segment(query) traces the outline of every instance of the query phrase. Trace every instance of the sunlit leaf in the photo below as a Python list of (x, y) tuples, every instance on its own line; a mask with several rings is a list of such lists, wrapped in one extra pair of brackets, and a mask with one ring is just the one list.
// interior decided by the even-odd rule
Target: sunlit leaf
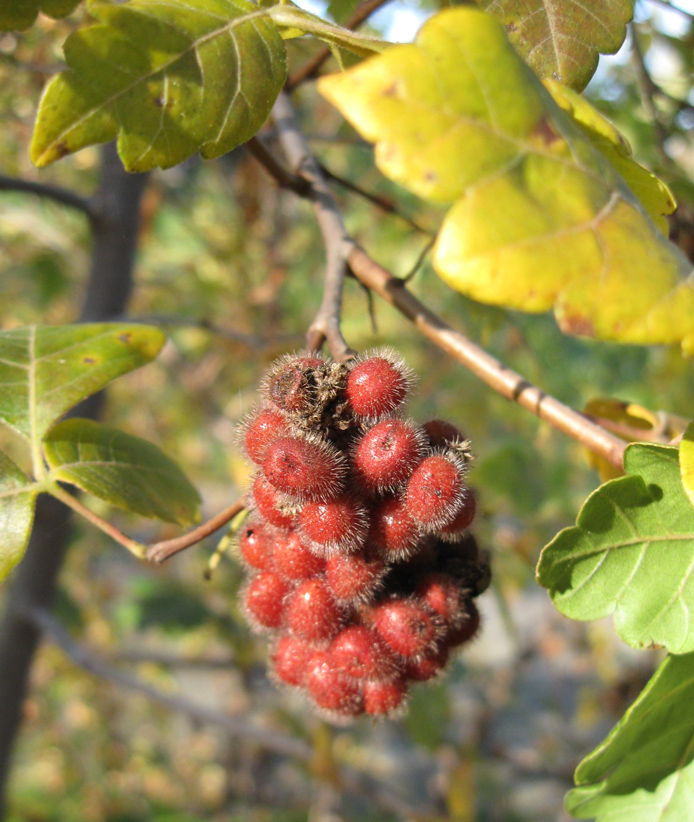
[(40, 440), (52, 423), (81, 400), (97, 392), (115, 378), (147, 363), (157, 355), (165, 340), (163, 333), (157, 328), (140, 325), (116, 324), (86, 324), (80, 325), (29, 327), (0, 332), (0, 419), (23, 437), (35, 443)]
[(566, 808), (575, 817), (595, 819), (599, 822), (681, 822), (694, 818), (694, 715), (691, 707), (694, 702), (694, 653), (681, 656), (670, 656), (663, 662), (637, 699), (607, 737), (579, 766), (575, 775), (577, 787), (566, 796)]
[(560, 107), (569, 113), (575, 122), (616, 169), (645, 208), (651, 219), (666, 237), (669, 229), (666, 216), (674, 212), (677, 204), (671, 191), (663, 181), (633, 160), (631, 147), (618, 130), (582, 97), (570, 89), (553, 80), (545, 80), (544, 83)]
[(31, 531), (34, 515), (36, 492), (25, 475), (6, 455), (0, 452), (0, 583), (24, 555)]
[(576, 526), (561, 531), (543, 550), (538, 566), (538, 582), (547, 588), (556, 607), (565, 615), (578, 620), (592, 620), (613, 613), (616, 630), (626, 643), (635, 647), (662, 646), (675, 653), (686, 653), (694, 649), (694, 624), (690, 618), (694, 607), (694, 510), (685, 493), (680, 478), (677, 447), (636, 443), (628, 446), (625, 456), (626, 476), (607, 482), (588, 497), (579, 514)]
[(35, 21), (39, 12), (53, 18), (60, 18), (65, 17), (73, 11), (81, 0), (5, 0), (0, 6), (0, 31), (24, 30), (32, 25)]
[(693, 506), (694, 504), (694, 423), (691, 423), (687, 428), (683, 436), (679, 451), (679, 459), (682, 482), (685, 490)]
[(376, 161), (383, 173), (425, 198), (453, 205), (445, 218), (434, 249), (434, 267), (451, 287), (479, 301), (532, 312), (552, 310), (564, 332), (634, 343), (681, 343), (686, 352), (694, 351), (694, 276), (684, 255), (661, 234), (622, 177), (513, 50), (501, 26), (491, 17), (469, 7), (443, 11), (425, 23), (414, 44), (393, 47), (340, 75), (321, 78), (319, 87), (363, 136), (376, 144)]
[(76, 32), (64, 43), (65, 58), (69, 68), (49, 82), (41, 102), (30, 153), (34, 164), (43, 166), (91, 144), (118, 139), (118, 150), (126, 168), (132, 172), (178, 164), (198, 150), (204, 158), (218, 157), (246, 141), (262, 126), (286, 77), (286, 53), (278, 30), (250, 0), (132, 0), (124, 5), (96, 2), (89, 9), (102, 23)]
[(111, 427), (86, 419), (74, 418), (57, 423), (49, 432), (44, 441), (44, 453), (51, 469), (50, 477), (55, 480), (68, 482), (97, 497), (123, 509), (151, 517), (187, 525), (199, 520), (200, 497), (179, 467), (154, 444)]
[(500, 19), (516, 49), (540, 77), (551, 77), (580, 91), (585, 87), (595, 71), (600, 54), (613, 54), (618, 51), (626, 36), (626, 25), (633, 17), (633, 0), (548, 0), (475, 0), (480, 6)]

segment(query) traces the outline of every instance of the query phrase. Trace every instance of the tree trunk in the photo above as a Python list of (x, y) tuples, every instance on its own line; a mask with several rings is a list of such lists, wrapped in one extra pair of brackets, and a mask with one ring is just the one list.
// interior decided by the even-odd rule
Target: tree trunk
[[(25, 556), (13, 575), (0, 630), (0, 819), (4, 818), (5, 796), (12, 751), (22, 718), (22, 707), (26, 693), (31, 665), (40, 637), (40, 632), (28, 615), (31, 609), (51, 607), (70, 534), (69, 524), (71, 512), (54, 498), (44, 495), (38, 498), (34, 527)], [(89, 278), (80, 321), (89, 322), (107, 321), (123, 313), (132, 288), (132, 275), (140, 218), (140, 202), (146, 183), (146, 175), (126, 174), (118, 158), (114, 143), (103, 147), (100, 183), (93, 200), (97, 215), (93, 223), (93, 245)], [(86, 399), (75, 411), (81, 417), (98, 418), (103, 395), (99, 394)]]

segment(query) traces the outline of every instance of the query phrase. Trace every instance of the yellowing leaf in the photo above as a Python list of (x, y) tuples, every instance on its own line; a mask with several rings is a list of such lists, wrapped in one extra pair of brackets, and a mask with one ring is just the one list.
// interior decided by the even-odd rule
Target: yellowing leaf
[[(637, 440), (651, 440), (649, 433), (659, 424), (657, 415), (638, 405), (609, 398), (597, 398), (588, 402), (583, 410), (585, 414), (599, 421), (603, 427), (629, 442)], [(625, 471), (613, 465), (609, 461), (589, 450), (585, 449), (586, 458), (590, 466), (597, 470), (602, 482), (622, 476)]]
[(633, 18), (633, 0), (526, 0), (475, 0), (481, 7), (501, 20), (515, 48), (541, 77), (552, 77), (579, 90), (584, 88), (597, 67), (599, 53), (615, 54), (625, 40), (626, 24)]
[(531, 312), (553, 311), (564, 332), (639, 344), (680, 343), (686, 353), (694, 353), (694, 277), (686, 257), (663, 237), (622, 177), (573, 119), (557, 105), (543, 85), (514, 51), (497, 21), (475, 9), (457, 8), (439, 13), (424, 24), (414, 44), (396, 46), (342, 74), (323, 78), (318, 86), (364, 137), (376, 143), (376, 162), (385, 174), (424, 198), (453, 204), (441, 227), (434, 250), (434, 269), (451, 287), (479, 301)]
[(48, 84), (41, 102), (31, 146), (31, 159), (39, 168), (91, 144), (118, 139), (118, 150), (126, 168), (131, 171), (173, 167), (198, 150), (204, 158), (217, 157), (249, 139), (263, 124), (286, 77), (286, 53), (278, 30), (250, 0), (132, 0), (122, 5), (95, 1), (89, 9), (103, 24), (79, 30), (67, 39), (64, 50), (68, 68)]
[(567, 87), (551, 79), (545, 79), (544, 84), (557, 104), (570, 115), (583, 132), (616, 169), (646, 209), (651, 219), (667, 237), (668, 231), (668, 224), (666, 216), (674, 211), (677, 205), (674, 197), (667, 185), (656, 176), (633, 160), (631, 147), (621, 133), (582, 97)]
[(685, 430), (679, 451), (679, 460), (681, 477), (685, 491), (693, 506), (694, 504), (694, 423), (691, 423)]

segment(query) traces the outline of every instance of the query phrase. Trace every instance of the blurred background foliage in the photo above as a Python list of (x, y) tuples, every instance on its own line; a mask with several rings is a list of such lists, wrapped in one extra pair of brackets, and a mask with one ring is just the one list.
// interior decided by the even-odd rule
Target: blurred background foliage
[[(656, 655), (627, 650), (607, 623), (573, 624), (559, 616), (534, 581), (534, 566), (543, 543), (574, 520), (578, 507), (599, 481), (578, 446), (497, 395), (421, 337), (389, 306), (373, 305), (373, 324), (367, 295), (352, 281), (345, 294), (344, 332), (357, 350), (391, 344), (421, 376), (410, 411), (417, 418), (444, 417), (458, 424), (472, 440), (477, 457), (472, 476), (481, 504), (475, 534), (493, 556), (494, 584), (481, 600), (484, 622), (479, 638), (439, 683), (414, 689), (407, 716), (396, 722), (329, 728), (292, 695), (276, 689), (265, 674), (266, 640), (250, 635), (237, 603), (243, 573), (232, 551), (207, 582), (203, 576), (214, 538), (155, 569), (139, 563), (85, 523), (75, 523), (59, 595), (58, 616), (74, 636), (161, 690), (296, 736), (312, 745), (316, 755), (308, 765), (266, 752), (251, 739), (231, 738), (223, 729), (200, 724), (80, 670), (56, 647), (44, 644), (34, 669), (10, 790), (10, 822), (186, 822), (200, 819), (263, 822), (399, 818), (372, 797), (343, 790), (334, 763), (362, 770), (391, 788), (421, 818), (489, 822), (561, 820), (561, 801), (577, 761), (601, 739), (638, 692), (657, 662)], [(234, 443), (237, 423), (256, 401), (255, 385), (273, 357), (298, 347), (318, 305), (324, 257), (310, 207), (278, 188), (242, 148), (211, 164), (194, 159), (173, 170), (153, 174), (145, 198), (131, 317), (163, 324), (170, 340), (157, 362), (116, 382), (110, 389), (105, 421), (156, 443), (181, 464), (203, 495), (205, 515), (213, 515), (241, 494), (249, 471)], [(432, 309), (549, 393), (579, 409), (592, 397), (614, 397), (691, 418), (694, 374), (676, 349), (627, 347), (563, 337), (550, 317), (532, 317), (477, 305), (445, 288), (425, 260), (411, 286)], [(628, 137), (638, 159), (670, 183), (680, 199), (672, 235), (691, 255), (694, 251), (694, 91), (694, 7), (681, 0), (682, 14), (661, 1), (636, 3), (637, 34), (645, 64), (661, 92), (645, 93), (630, 39), (616, 57), (604, 59), (586, 94)], [(71, 322), (79, 312), (89, 261), (90, 229), (83, 215), (33, 196), (3, 191), (0, 195), (0, 327)], [(99, 150), (89, 148), (37, 174), (28, 161), (27, 148), (41, 85), (61, 64), (61, 46), (67, 34), (87, 17), (83, 9), (60, 23), (41, 18), (29, 32), (0, 37), (0, 174), (55, 183), (89, 196), (98, 178)], [(439, 214), (378, 175), (370, 150), (307, 83), (296, 95), (315, 154), (333, 172), (382, 197), (425, 230), (435, 230)], [(402, 277), (411, 272), (429, 239), (427, 233), (336, 185), (349, 229), (371, 255)], [(375, 15), (373, 25), (395, 39), (411, 39), (418, 22), (438, 5), (393, 3)], [(145, 543), (175, 535), (177, 530), (104, 509), (98, 510)], [(317, 47), (302, 40), (289, 43), (290, 67), (300, 67)], [(333, 0), (329, 12), (343, 20), (354, 4)], [(0, 446), (12, 437), (0, 431)]]

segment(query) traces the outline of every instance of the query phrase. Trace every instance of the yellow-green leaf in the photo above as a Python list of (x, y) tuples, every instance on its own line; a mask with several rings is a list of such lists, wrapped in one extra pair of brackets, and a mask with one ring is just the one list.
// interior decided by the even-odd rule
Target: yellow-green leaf
[(123, 5), (94, 1), (89, 10), (103, 23), (80, 30), (69, 36), (63, 51), (69, 68), (50, 81), (42, 98), (31, 146), (31, 159), (39, 168), (91, 144), (118, 139), (118, 151), (128, 171), (174, 167), (198, 150), (204, 158), (216, 157), (247, 141), (263, 124), (286, 77), (285, 48), (276, 26), (250, 0), (131, 0)]
[(694, 423), (690, 423), (684, 433), (679, 452), (679, 459), (680, 469), (683, 485), (689, 499), (694, 506)]
[(20, 469), (4, 454), (0, 451), (0, 582), (8, 575), (11, 570), (21, 559), (25, 551), (31, 531), (35, 509), (36, 489)]
[(475, 9), (458, 8), (444, 11), (424, 23), (414, 44), (393, 47), (340, 75), (322, 78), (318, 86), (364, 137), (376, 143), (376, 162), (384, 173), (424, 198), (453, 204), (439, 232), (434, 252), (434, 268), (451, 287), (479, 301), (532, 312), (552, 310), (564, 332), (639, 344), (680, 343), (687, 354), (694, 351), (694, 276), (684, 255), (662, 235), (622, 177), (513, 50), (499, 22)]
[(72, 483), (83, 490), (118, 507), (146, 516), (187, 525), (199, 520), (200, 497), (177, 464), (152, 443), (109, 426), (86, 419), (74, 418), (57, 423), (48, 433), (44, 441), (44, 453), (51, 470), (51, 479)]
[(5, 0), (0, 6), (0, 31), (23, 30), (30, 27), (36, 20), (39, 11), (52, 18), (62, 18), (70, 14), (81, 0)]
[(625, 137), (584, 98), (569, 88), (548, 78), (544, 83), (559, 106), (569, 114), (584, 133), (619, 173), (643, 205), (651, 219), (667, 237), (668, 231), (668, 224), (666, 216), (674, 212), (677, 204), (673, 194), (665, 183), (634, 160), (631, 148)]
[(552, 77), (579, 90), (585, 87), (596, 69), (600, 53), (615, 54), (625, 40), (626, 25), (633, 17), (633, 0), (512, 0), (475, 0), (481, 7), (501, 20), (515, 48), (540, 77)]

